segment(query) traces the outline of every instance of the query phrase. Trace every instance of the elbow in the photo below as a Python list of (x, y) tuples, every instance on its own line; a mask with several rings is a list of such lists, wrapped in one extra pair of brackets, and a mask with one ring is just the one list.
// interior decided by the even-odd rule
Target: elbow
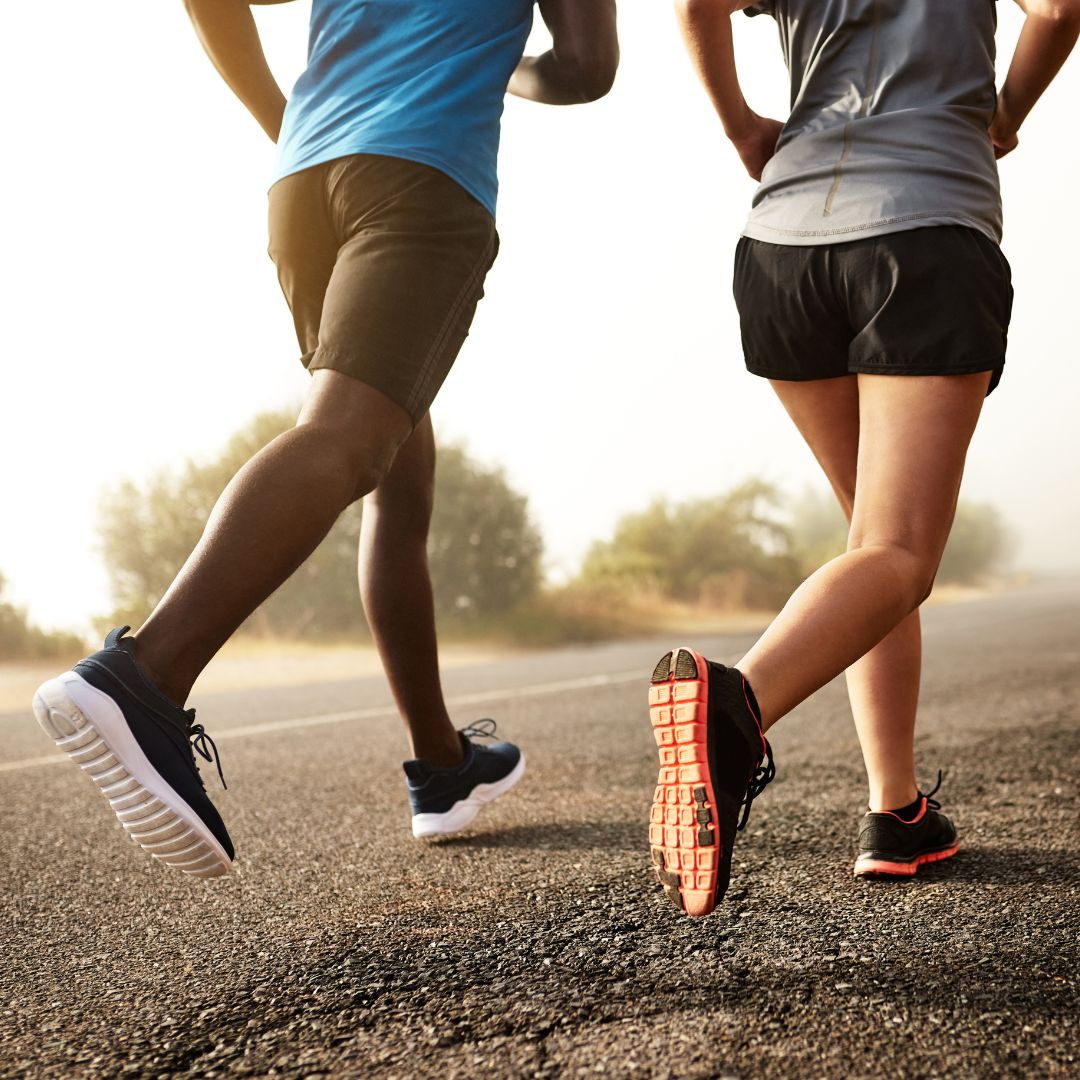
[(616, 45), (612, 48), (560, 57), (570, 83), (574, 86), (576, 93), (582, 103), (594, 102), (607, 95), (613, 87), (619, 63), (619, 53)]
[(1027, 15), (1036, 17), (1064, 28), (1073, 29), (1080, 25), (1080, 0), (1026, 0), (1025, 9)]

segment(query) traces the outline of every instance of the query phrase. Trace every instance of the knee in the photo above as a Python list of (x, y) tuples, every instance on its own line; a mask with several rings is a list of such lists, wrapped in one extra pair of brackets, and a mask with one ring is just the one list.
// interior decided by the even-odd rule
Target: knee
[(358, 443), (342, 437), (341, 433), (331, 428), (325, 429), (313, 424), (305, 424), (295, 429), (307, 443), (312, 467), (340, 486), (344, 506), (355, 501), (380, 485), (391, 470), (397, 449), (396, 445)]
[(849, 538), (848, 550), (873, 552), (886, 563), (905, 600), (905, 606), (910, 610), (917, 608), (926, 600), (932, 590), (940, 558), (906, 539), (884, 538), (861, 535), (853, 531)]

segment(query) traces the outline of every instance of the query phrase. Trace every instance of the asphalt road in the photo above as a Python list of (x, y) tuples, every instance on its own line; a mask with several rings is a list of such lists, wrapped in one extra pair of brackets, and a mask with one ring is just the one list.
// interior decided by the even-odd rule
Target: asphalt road
[[(648, 674), (667, 641), (568, 649), (449, 673), (446, 682), (460, 725), (487, 714), (526, 749), (530, 769), (517, 791), (489, 809), (467, 837), (434, 845), (412, 841), (400, 768), (404, 742), (379, 679), (214, 696), (195, 704), (221, 749), (229, 792), (211, 791), (238, 844), (238, 867), (228, 878), (196, 882), (151, 862), (126, 840), (93, 786), (59, 756), (27, 712), (0, 716), (0, 811), (3, 963), (0, 969), (0, 1073), (31, 1076), (198, 1075), (429, 1077), (1031, 1077), (1080, 1075), (1078, 936), (1080, 932), (1080, 582), (1049, 582), (984, 600), (928, 610), (920, 762), (928, 783), (944, 767), (943, 800), (961, 831), (961, 855), (906, 882), (855, 882), (850, 867), (864, 794), (860, 761), (841, 684), (832, 684), (773, 731), (779, 777), (759, 800), (737, 845), (731, 893), (712, 917), (690, 921), (664, 900), (650, 870), (645, 833), (656, 764), (645, 698)], [(750, 639), (730, 636), (695, 643), (729, 662)]]

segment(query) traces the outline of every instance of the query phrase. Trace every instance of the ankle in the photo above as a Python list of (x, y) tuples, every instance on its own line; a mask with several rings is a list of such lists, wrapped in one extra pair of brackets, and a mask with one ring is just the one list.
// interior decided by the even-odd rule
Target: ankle
[(870, 811), (874, 813), (887, 812), (894, 812), (899, 809), (904, 809), (920, 798), (920, 793), (917, 785), (913, 780), (908, 782), (894, 785), (871, 789), (868, 803)]
[(422, 760), (437, 769), (455, 768), (465, 760), (465, 750), (461, 736), (451, 726), (450, 736), (442, 735), (437, 738), (418, 738), (413, 736), (411, 740), (412, 750), (414, 758)]
[(144, 677), (155, 689), (182, 710), (191, 691), (192, 681), (171, 677), (166, 666), (160, 663), (151, 651), (144, 646), (137, 637), (132, 637), (134, 658)]

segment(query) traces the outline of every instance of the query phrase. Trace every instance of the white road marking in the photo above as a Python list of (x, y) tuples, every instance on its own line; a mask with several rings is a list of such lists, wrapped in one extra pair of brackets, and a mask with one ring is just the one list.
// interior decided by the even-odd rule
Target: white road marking
[[(589, 676), (576, 679), (449, 697), (445, 703), (451, 708), (478, 705), (510, 699), (527, 698), (584, 689), (599, 688), (637, 682), (646, 685), (648, 675), (639, 670), (606, 675)], [(356, 710), (239, 726), (214, 733), (215, 742), (281, 731), (396, 716), (398, 710), (393, 706), (382, 706)], [(59, 752), (51, 755), (0, 763), (0, 772), (18, 771), (31, 768), (67, 763), (67, 757)]]

